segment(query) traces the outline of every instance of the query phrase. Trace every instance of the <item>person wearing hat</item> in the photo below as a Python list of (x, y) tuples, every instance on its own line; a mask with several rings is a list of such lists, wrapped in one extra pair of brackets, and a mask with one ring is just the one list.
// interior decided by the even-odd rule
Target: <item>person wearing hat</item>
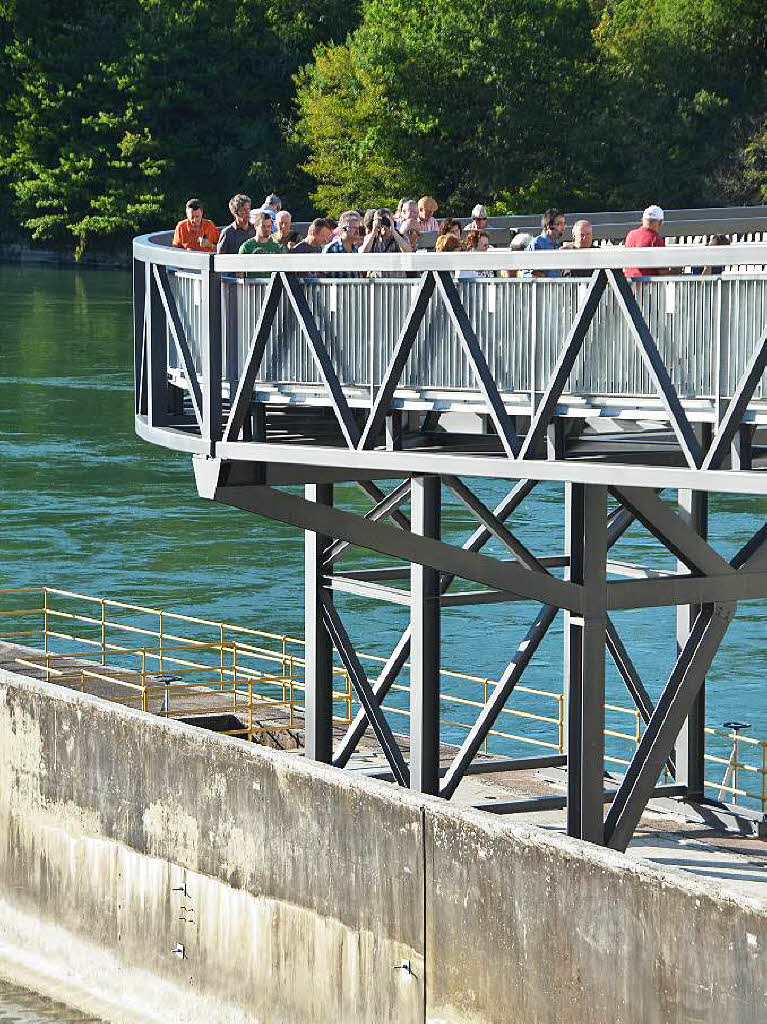
[(466, 232), (475, 230), (480, 231), (487, 231), (488, 227), (488, 218), (485, 206), (481, 204), (476, 204), (471, 212), (472, 220), (462, 229)]
[[(644, 210), (642, 218), (642, 226), (629, 231), (625, 240), (625, 246), (630, 248), (665, 247), (665, 242), (660, 233), (664, 218), (664, 212), (658, 205), (651, 205)], [(625, 269), (624, 273), (627, 278), (635, 278), (665, 275), (669, 271), (665, 268), (639, 268), (634, 267)]]

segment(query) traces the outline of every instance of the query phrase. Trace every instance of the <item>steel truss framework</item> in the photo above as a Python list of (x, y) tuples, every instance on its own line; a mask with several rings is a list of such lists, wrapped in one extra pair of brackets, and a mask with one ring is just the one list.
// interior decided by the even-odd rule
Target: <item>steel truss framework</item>
[[(566, 765), (567, 797), (492, 803), (496, 813), (566, 805), (569, 835), (625, 850), (651, 795), (660, 793), (702, 803), (706, 674), (741, 600), (767, 596), (767, 524), (728, 562), (707, 541), (709, 490), (767, 493), (767, 478), (743, 469), (743, 415), (767, 366), (767, 331), (759, 338), (740, 384), (718, 424), (691, 424), (620, 265), (593, 267), (586, 291), (552, 374), (523, 433), (507, 412), (449, 270), (439, 258), (424, 269), (381, 386), (363, 419), (351, 408), (304, 293), (298, 259), (295, 274), (258, 256), (272, 275), (237, 384), (227, 407), (222, 400), (221, 293), (216, 258), (201, 257), (203, 372), (198, 378), (169, 282), (167, 267), (178, 255), (144, 254), (134, 265), (137, 430), (151, 440), (194, 453), (198, 491), (207, 497), (305, 530), (306, 755), (344, 769), (368, 728), (373, 731), (389, 767), (379, 774), (417, 791), (451, 798), (467, 773)], [(683, 469), (569, 458), (556, 417), (558, 403), (604, 292), (613, 290), (665, 410), (680, 453)], [(498, 454), (464, 457), (425, 445), (404, 451), (392, 399), (433, 295), (444, 302), (464, 348), (498, 440)], [(538, 610), (472, 728), (446, 768), (440, 762), (440, 627), (442, 610), (460, 605), (536, 601)], [(341, 445), (320, 445), (314, 437), (280, 445), (269, 442), (263, 408), (253, 406), (254, 389), (282, 294), (287, 297), (322, 377)], [(478, 762), (475, 757), (560, 611), (564, 618), (564, 672), (567, 702), (566, 755)], [(617, 609), (677, 606), (677, 659), (654, 704), (610, 616)], [(376, 679), (368, 677), (333, 598), (337, 591), (408, 607), (409, 623)], [(605, 663), (609, 654), (645, 724), (644, 736), (616, 792), (604, 789)], [(561, 555), (543, 558), (527, 548), (513, 532), (512, 515), (543, 478), (565, 482), (565, 544)], [(661, 573), (611, 560), (610, 549), (636, 520), (677, 560), (677, 572)], [(340, 743), (333, 744), (332, 677), (334, 650), (349, 673), (360, 708)], [(410, 733), (407, 759), (381, 707), (407, 662), (410, 674)], [(441, 540), (441, 499), (446, 489), (477, 519), (476, 530), (459, 546)], [(516, 481), (498, 506), (491, 510), (463, 478), (486, 475)], [(374, 503), (363, 516), (335, 506), (333, 484), (355, 480)], [(353, 545), (405, 562), (389, 568), (343, 570), (343, 558)], [(168, 385), (166, 344), (169, 336), (189, 384), (187, 395)], [(492, 538), (501, 543), (509, 557), (495, 558), (482, 551)], [(282, 483), (305, 483), (304, 497), (278, 489)], [(657, 785), (664, 765), (674, 776), (673, 786)], [(469, 592), (452, 587), (456, 578), (479, 585)], [(676, 508), (668, 503), (668, 490), (676, 492)]]

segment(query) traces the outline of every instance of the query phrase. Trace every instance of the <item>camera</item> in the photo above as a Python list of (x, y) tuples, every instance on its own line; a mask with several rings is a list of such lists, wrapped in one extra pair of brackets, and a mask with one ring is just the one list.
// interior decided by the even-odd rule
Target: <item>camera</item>
[(391, 227), (391, 219), (387, 216), (381, 216), (379, 222), (382, 227), (389, 228)]

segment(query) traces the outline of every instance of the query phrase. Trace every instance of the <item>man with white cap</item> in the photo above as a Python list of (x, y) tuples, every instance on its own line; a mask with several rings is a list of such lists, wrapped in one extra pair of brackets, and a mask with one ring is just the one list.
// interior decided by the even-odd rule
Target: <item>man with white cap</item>
[[(642, 226), (628, 232), (625, 242), (625, 247), (665, 247), (665, 242), (660, 233), (664, 218), (664, 212), (658, 205), (651, 205), (644, 210), (642, 218)], [(625, 268), (625, 275), (629, 278), (634, 278), (664, 275), (668, 272), (666, 268), (633, 268)]]
[(481, 204), (477, 204), (472, 209), (471, 214), (473, 219), (463, 228), (464, 232), (473, 231), (471, 230), (487, 231), (488, 227), (488, 218), (485, 206)]

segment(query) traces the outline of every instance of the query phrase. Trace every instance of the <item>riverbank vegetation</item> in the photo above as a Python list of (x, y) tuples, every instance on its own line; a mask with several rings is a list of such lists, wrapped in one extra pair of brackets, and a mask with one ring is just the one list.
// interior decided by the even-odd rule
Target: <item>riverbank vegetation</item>
[(0, 222), (3, 232), (59, 247), (118, 246), (139, 231), (176, 222), (189, 195), (200, 195), (217, 221), (227, 220), (226, 199), (237, 190), (261, 197), (277, 190), (296, 217), (393, 202), (403, 195), (429, 193), (440, 198), (441, 212), (464, 212), (480, 200), (494, 213), (532, 211), (551, 204), (582, 209), (642, 207), (652, 200), (668, 207), (766, 203), (765, 44), (764, 0), (293, 0), (0, 0)]

